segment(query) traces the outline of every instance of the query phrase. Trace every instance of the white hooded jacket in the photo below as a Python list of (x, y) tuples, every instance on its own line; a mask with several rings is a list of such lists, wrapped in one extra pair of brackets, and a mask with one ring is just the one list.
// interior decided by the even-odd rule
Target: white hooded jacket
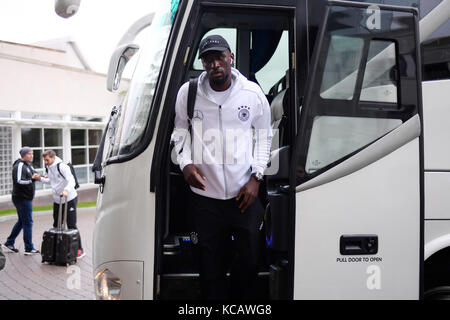
[(237, 70), (232, 67), (232, 84), (228, 98), (220, 106), (208, 94), (207, 86), (210, 86), (205, 71), (199, 76), (196, 100), (192, 122), (192, 135), (188, 131), (187, 101), (189, 82), (182, 85), (178, 92), (175, 109), (176, 110), (175, 125), (172, 140), (175, 144), (176, 159), (182, 171), (186, 165), (193, 163), (203, 172), (207, 180), (202, 182), (207, 186), (205, 191), (191, 186), (191, 190), (200, 195), (212, 198), (226, 200), (237, 196), (240, 190), (249, 180), (252, 173), (258, 172), (263, 174), (269, 160), (272, 135), (270, 106), (260, 87), (255, 83), (250, 81)]
[[(65, 189), (68, 193), (67, 201), (70, 201), (77, 197), (77, 193), (75, 189), (75, 180), (68, 165), (62, 162), (62, 160), (57, 156), (55, 156), (55, 160), (51, 165), (47, 167), (48, 171), (48, 178), (41, 177), (41, 182), (47, 184), (51, 185), (53, 195), (53, 199), (55, 203), (60, 203), (60, 195)], [(64, 177), (62, 177), (58, 171), (57, 164), (60, 163), (59, 168)]]

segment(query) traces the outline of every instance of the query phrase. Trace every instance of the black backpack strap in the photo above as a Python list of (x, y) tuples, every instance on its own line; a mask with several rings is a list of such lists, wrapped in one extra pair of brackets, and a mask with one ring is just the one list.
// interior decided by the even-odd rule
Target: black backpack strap
[[(192, 134), (192, 119), (193, 117), (196, 98), (197, 89), (198, 85), (198, 78), (193, 78), (189, 80), (189, 84), (188, 95), (187, 104), (188, 128), (189, 134)], [(186, 140), (185, 138), (183, 144), (179, 152), (180, 153), (183, 151), (184, 147), (184, 142), (185, 144)]]
[(189, 130), (191, 133), (191, 121), (193, 117), (197, 91), (198, 83), (198, 78), (194, 78), (189, 80), (189, 89), (188, 93), (187, 110), (188, 120), (189, 126)]
[(61, 173), (60, 166), (61, 162), (60, 161), (57, 165), (57, 169), (60, 175), (66, 180), (67, 180), (63, 174)]

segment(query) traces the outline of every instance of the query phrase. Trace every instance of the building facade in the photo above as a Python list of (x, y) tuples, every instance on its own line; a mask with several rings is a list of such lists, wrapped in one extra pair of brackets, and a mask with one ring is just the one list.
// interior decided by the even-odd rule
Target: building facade
[[(35, 45), (29, 45), (0, 41), (0, 202), (10, 201), (10, 194), (12, 187), (12, 164), (19, 156), (19, 151), (23, 145), (33, 148), (34, 155), (33, 167), (40, 172), (45, 171), (42, 154), (47, 149), (53, 149), (64, 162), (71, 162), (74, 167), (82, 190), (98, 188), (94, 185), (91, 169), (106, 122), (113, 106), (118, 105), (128, 81), (124, 80), (118, 93), (111, 93), (106, 90), (106, 75), (92, 71), (74, 41), (67, 39), (59, 39)], [(37, 196), (49, 194), (48, 187), (36, 182)]]

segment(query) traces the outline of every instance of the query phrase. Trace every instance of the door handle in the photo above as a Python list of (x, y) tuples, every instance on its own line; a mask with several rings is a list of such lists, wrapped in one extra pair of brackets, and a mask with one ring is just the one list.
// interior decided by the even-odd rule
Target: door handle
[(340, 238), (340, 251), (341, 255), (373, 255), (378, 253), (378, 235), (342, 235)]

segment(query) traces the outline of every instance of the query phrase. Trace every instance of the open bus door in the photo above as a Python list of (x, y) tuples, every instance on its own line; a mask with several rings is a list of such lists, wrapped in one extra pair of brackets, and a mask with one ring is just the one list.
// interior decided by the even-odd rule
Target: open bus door
[(418, 31), (418, 11), (412, 8), (334, 1), (329, 1), (324, 20), (316, 41), (310, 76), (300, 117), (297, 136), (291, 158), (289, 187), (291, 199), (290, 236), (288, 260), (293, 262), (288, 266), (294, 299), (417, 299), (421, 297), (421, 287), (423, 252), (423, 153), (420, 61)]
[[(348, 298), (420, 298), (423, 252), (423, 156), (421, 95), (417, 24), (417, 11), (413, 9), (334, 1), (327, 3), (322, 27), (316, 37), (313, 61), (309, 65), (307, 40), (312, 37), (308, 30), (307, 4), (314, 5), (320, 1), (268, 0), (248, 0), (248, 4), (220, 0), (196, 1), (181, 1), (175, 16), (168, 10), (156, 15), (152, 30), (152, 41), (146, 50), (142, 50), (123, 108), (109, 157), (104, 168), (103, 192), (99, 197), (94, 236), (94, 271), (98, 298), (108, 299), (167, 299), (192, 297), (198, 275), (195, 265), (182, 255), (193, 256), (186, 233), (186, 184), (181, 173), (170, 159), (170, 137), (172, 130), (176, 93), (181, 84), (201, 73), (195, 67), (198, 44), (206, 32), (232, 29), (237, 57), (237, 67), (247, 76), (253, 75), (249, 60), (261, 51), (267, 51), (264, 40), (269, 33), (278, 35), (282, 65), (266, 73), (270, 88), (264, 92), (271, 100), (271, 107), (281, 104), (285, 113), (280, 119), (285, 130), (280, 130), (279, 171), (266, 179), (268, 209), (266, 217), (266, 245), (278, 261), (264, 261), (264, 283), (270, 287), (268, 298)], [(304, 102), (300, 108), (304, 72), (309, 74)], [(277, 82), (284, 89), (279, 93)]]
[[(278, 169), (266, 177), (267, 205), (265, 224), (269, 261), (263, 269), (269, 290), (263, 295), (272, 299), (303, 298), (330, 299), (420, 298), (423, 242), (423, 145), (421, 133), (421, 95), (417, 24), (418, 18), (416, 9), (336, 1), (326, 2), (326, 12), (316, 12), (325, 18), (316, 37), (314, 55), (311, 65), (305, 58), (307, 47), (304, 41), (306, 22), (302, 24), (306, 1), (285, 2), (285, 6), (268, 0), (246, 6), (218, 1), (194, 2), (190, 24), (184, 32), (174, 65), (184, 65), (182, 72), (170, 74), (170, 92), (175, 92), (182, 84), (202, 71), (195, 68), (197, 45), (207, 32), (219, 32), (221, 28), (236, 30), (229, 43), (236, 43), (237, 67), (246, 75), (254, 74), (248, 67), (252, 52), (265, 49), (253, 39), (253, 30), (285, 34), (284, 68), (280, 68), (286, 88), (278, 93), (276, 82), (268, 92), (272, 109), (281, 100), (285, 113), (281, 120), (285, 129), (274, 153), (279, 155)], [(152, 164), (151, 191), (156, 191), (154, 297), (161, 299), (195, 297), (198, 274), (192, 262), (186, 218), (186, 184), (182, 175), (171, 161), (169, 144), (175, 99), (175, 93), (165, 99), (155, 144), (162, 147), (154, 152)], [(303, 106), (300, 76), (309, 65), (309, 73)], [(273, 156), (272, 165), (278, 163)]]

